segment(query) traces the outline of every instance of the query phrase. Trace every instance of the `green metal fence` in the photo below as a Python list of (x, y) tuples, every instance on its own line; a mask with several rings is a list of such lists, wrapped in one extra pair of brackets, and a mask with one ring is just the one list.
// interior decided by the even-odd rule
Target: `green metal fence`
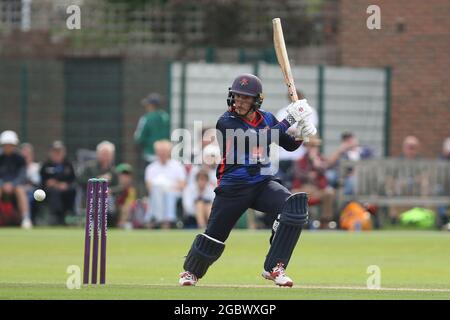
[[(69, 156), (72, 160), (76, 160), (77, 149), (94, 149), (96, 145), (103, 140), (108, 140), (114, 143), (117, 149), (116, 162), (127, 161), (135, 165), (139, 163), (140, 151), (133, 141), (133, 135), (138, 119), (145, 111), (139, 101), (150, 92), (157, 92), (167, 98), (168, 86), (168, 62), (163, 60), (110, 58), (73, 58), (38, 60), (13, 60), (1, 59), (0, 64), (0, 131), (9, 129), (18, 132), (21, 142), (28, 142), (34, 145), (37, 161), (43, 161), (47, 155), (49, 146), (53, 140), (61, 140), (66, 143)], [(166, 99), (166, 107), (170, 100)]]
[[(75, 58), (68, 57), (60, 59), (1, 59), (0, 64), (0, 130), (10, 129), (17, 131), (22, 142), (30, 142), (35, 146), (37, 161), (44, 161), (50, 144), (54, 140), (63, 140), (67, 145), (70, 158), (76, 161), (77, 149), (94, 149), (101, 140), (108, 140), (114, 143), (117, 149), (116, 162), (127, 161), (139, 167), (142, 175), (143, 164), (140, 160), (140, 151), (133, 141), (133, 134), (139, 118), (145, 111), (139, 101), (150, 92), (158, 92), (165, 97), (165, 104), (171, 116), (172, 129), (182, 127), (191, 128), (194, 120), (203, 120), (205, 125), (214, 126), (217, 118), (226, 108), (225, 102), (228, 86), (235, 75), (244, 72), (257, 72), (263, 78), (266, 94), (264, 108), (274, 112), (286, 103), (286, 90), (278, 66), (264, 63), (250, 64), (173, 63), (163, 60), (116, 57), (95, 57)], [(382, 156), (388, 151), (389, 142), (390, 70), (340, 68), (321, 66), (298, 66), (293, 69), (301, 89), (305, 91), (309, 100), (319, 111), (319, 131), (331, 150), (339, 141), (339, 133), (345, 129), (366, 134), (361, 140), (376, 143)]]

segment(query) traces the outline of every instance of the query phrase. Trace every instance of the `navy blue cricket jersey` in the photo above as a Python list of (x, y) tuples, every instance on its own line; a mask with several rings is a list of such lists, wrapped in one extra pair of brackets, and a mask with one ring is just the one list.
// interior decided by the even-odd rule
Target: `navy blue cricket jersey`
[[(270, 168), (270, 162), (268, 158), (272, 141), (272, 135), (275, 139), (274, 130), (278, 130), (279, 138), (278, 144), (288, 151), (295, 151), (302, 143), (302, 141), (297, 141), (286, 132), (290, 125), (286, 120), (279, 122), (272, 113), (261, 110), (257, 110), (255, 119), (251, 122), (229, 111), (225, 112), (217, 121), (216, 128), (222, 135), (218, 140), (220, 147), (222, 160), (216, 171), (219, 187), (235, 185), (242, 185), (258, 183), (268, 179), (273, 179), (272, 175), (265, 173), (269, 170), (265, 170), (261, 175), (261, 169)], [(238, 148), (238, 139), (245, 142), (245, 148)], [(247, 137), (244, 141), (240, 136), (242, 134)], [(249, 143), (249, 141), (257, 141), (257, 143)], [(228, 129), (229, 135), (227, 140), (227, 131)], [(230, 134), (234, 131), (234, 135)]]

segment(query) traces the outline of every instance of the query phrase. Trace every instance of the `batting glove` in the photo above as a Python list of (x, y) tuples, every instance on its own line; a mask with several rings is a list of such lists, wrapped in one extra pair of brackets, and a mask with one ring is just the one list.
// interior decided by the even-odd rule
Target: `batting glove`
[(302, 99), (292, 103), (288, 105), (287, 109), (286, 110), (288, 114), (287, 120), (292, 124), (291, 121), (300, 122), (307, 119), (311, 116), (313, 112), (306, 99)]
[(308, 141), (310, 137), (316, 135), (317, 131), (316, 127), (310, 121), (306, 120), (305, 120), (301, 122), (300, 121), (294, 133), (294, 136), (295, 140), (301, 140)]

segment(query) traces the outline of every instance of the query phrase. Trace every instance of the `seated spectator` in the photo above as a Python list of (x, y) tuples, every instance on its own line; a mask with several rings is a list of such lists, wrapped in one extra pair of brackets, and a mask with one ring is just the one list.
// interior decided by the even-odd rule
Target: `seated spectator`
[(440, 157), (440, 159), (445, 160), (450, 160), (450, 137), (449, 137), (444, 140), (442, 149), (442, 153)]
[[(426, 193), (426, 189), (422, 189), (422, 186), (426, 186), (426, 181), (427, 177), (423, 176), (418, 176), (412, 173), (410, 175), (401, 179), (396, 179), (395, 181), (392, 179), (388, 180), (386, 184), (386, 189), (395, 191), (405, 189), (413, 190), (416, 182), (421, 180), (425, 183), (419, 183), (421, 186), (421, 193)], [(399, 159), (408, 160), (417, 160), (421, 159), (420, 152), (420, 142), (418, 138), (414, 136), (410, 135), (403, 140), (401, 152)], [(405, 212), (413, 208), (412, 206), (390, 206), (388, 210), (390, 219), (392, 224), (396, 224), (401, 213)]]
[(214, 144), (209, 144), (203, 149), (202, 154), (202, 160), (200, 165), (193, 166), (189, 173), (187, 181), (188, 184), (194, 184), (196, 180), (196, 176), (199, 171), (203, 170), (207, 172), (209, 176), (209, 183), (213, 188), (217, 187), (217, 183), (216, 170), (217, 166), (220, 162), (220, 150), (218, 146)]
[[(127, 163), (121, 163), (116, 167), (116, 171), (118, 175), (118, 183), (119, 181), (118, 189), (115, 195), (115, 206), (117, 214), (116, 219), (112, 220), (112, 226), (117, 225), (118, 227), (128, 229), (132, 227), (131, 218), (131, 213), (132, 207), (137, 198), (137, 193), (136, 189), (133, 185), (133, 169), (131, 165)], [(117, 219), (117, 224), (113, 222)]]
[(81, 203), (85, 205), (85, 193), (89, 179), (94, 178), (102, 178), (108, 180), (108, 207), (110, 212), (116, 212), (114, 196), (118, 191), (118, 177), (116, 172), (114, 163), (115, 159), (115, 145), (108, 141), (101, 141), (96, 147), (96, 159), (91, 160), (82, 165), (77, 179), (82, 191)]
[[(196, 217), (195, 198), (192, 194), (193, 190), (197, 190), (198, 184), (197, 176), (200, 171), (206, 172), (208, 176), (206, 189), (214, 191), (217, 186), (216, 168), (218, 163), (220, 163), (220, 149), (216, 144), (212, 143), (204, 146), (203, 150), (198, 156), (197, 162), (202, 164), (192, 167), (188, 174), (187, 182), (187, 186), (183, 193), (183, 198), (184, 220), (185, 227), (199, 227), (198, 219)], [(214, 192), (213, 197), (214, 199)]]
[(74, 214), (74, 208), (76, 192), (75, 185), (76, 178), (72, 163), (66, 158), (66, 149), (64, 145), (61, 141), (55, 141), (51, 146), (49, 153), (49, 158), (44, 162), (40, 171), (42, 187), (46, 193), (46, 202), (51, 215), (51, 219), (50, 224), (66, 225), (66, 217), (70, 214)]
[(117, 175), (114, 164), (115, 154), (115, 148), (114, 144), (108, 141), (102, 141), (97, 145), (96, 150), (96, 159), (94, 160), (88, 161), (82, 169), (78, 179), (79, 184), (82, 186), (83, 190), (86, 190), (87, 184), (89, 179), (94, 178), (103, 178), (107, 180), (109, 184), (109, 188), (114, 192), (114, 188), (116, 188), (118, 184), (118, 180)]
[(292, 192), (307, 192), (311, 200), (317, 199), (320, 203), (321, 207), (321, 214), (320, 221), (322, 226), (327, 227), (334, 217), (333, 208), (335, 197), (335, 191), (328, 183), (325, 173), (327, 166), (325, 159), (320, 154), (319, 148), (321, 144), (321, 140), (316, 137), (311, 137), (309, 142), (305, 143), (306, 149), (305, 155), (297, 161), (294, 167), (294, 179), (292, 184), (293, 190)]
[(24, 186), (27, 196), (32, 215), (32, 220), (34, 220), (34, 216), (37, 210), (36, 206), (36, 202), (33, 195), (35, 190), (38, 189), (41, 183), (40, 170), (40, 164), (34, 161), (34, 150), (33, 146), (29, 143), (23, 143), (20, 147), (21, 154), (24, 158), (26, 163), (26, 180)]
[[(339, 174), (339, 167), (340, 161), (346, 160), (355, 161), (369, 159), (373, 157), (373, 151), (369, 148), (365, 146), (361, 146), (357, 137), (352, 132), (344, 132), (341, 136), (341, 143), (337, 150), (327, 158), (327, 167), (326, 176), (330, 185), (334, 188), (338, 188), (340, 179)], [(344, 195), (354, 194), (354, 176), (352, 171), (350, 168), (343, 180)]]
[[(438, 208), (439, 224), (442, 228), (446, 230), (450, 230), (449, 215), (448, 209), (450, 209), (446, 206), (441, 206)], [(446, 161), (450, 161), (450, 137), (449, 137), (444, 140), (442, 149), (442, 153), (440, 157), (441, 160)], [(446, 192), (444, 186), (437, 186), (439, 187), (439, 191), (441, 195), (445, 195)]]
[[(25, 160), (21, 154), (17, 151), (17, 146), (19, 142), (18, 136), (14, 131), (6, 130), (1, 133), (0, 138), (0, 144), (2, 147), (2, 152), (0, 155), (0, 201), (2, 204), (1, 208), (5, 208), (4, 204), (9, 203), (11, 210), (6, 210), (10, 212), (0, 212), (0, 224), (14, 224), (21, 221), (22, 228), (27, 229), (32, 228), (29, 205), (24, 185), (26, 178), (26, 165)], [(20, 217), (17, 217), (13, 208), (13, 203), (17, 203), (20, 215)]]
[(202, 169), (196, 173), (194, 182), (188, 184), (188, 185), (183, 192), (183, 206), (186, 216), (195, 217), (197, 228), (204, 229), (207, 223), (211, 209), (212, 202), (215, 196), (214, 188), (210, 181), (210, 176), (208, 171)]
[(200, 141), (194, 144), (191, 156), (191, 160), (194, 165), (198, 165), (204, 163), (204, 159), (205, 149), (211, 146), (213, 146), (218, 148), (218, 144), (215, 135), (216, 129), (212, 127), (207, 127), (202, 129), (201, 134)]
[(149, 210), (146, 216), (146, 221), (151, 227), (153, 222), (162, 228), (166, 229), (170, 228), (176, 221), (176, 215), (177, 201), (181, 198), (181, 193), (186, 183), (186, 172), (184, 166), (178, 161), (171, 159), (171, 153), (172, 145), (170, 141), (166, 140), (160, 140), (155, 142), (154, 148), (158, 159), (146, 167), (145, 174), (145, 180), (149, 195)]

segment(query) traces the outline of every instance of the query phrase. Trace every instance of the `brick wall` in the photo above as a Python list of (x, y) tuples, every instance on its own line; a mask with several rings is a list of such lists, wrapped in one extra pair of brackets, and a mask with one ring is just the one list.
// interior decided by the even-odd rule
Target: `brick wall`
[[(450, 136), (450, 30), (450, 1), (446, 0), (340, 0), (340, 19), (338, 45), (341, 65), (360, 67), (364, 66), (373, 67), (392, 66), (392, 90), (390, 146), (391, 155), (399, 155), (403, 138), (410, 134), (418, 136), (422, 144), (422, 152), (424, 156), (433, 157), (440, 154), (444, 138)], [(367, 15), (366, 10), (369, 5), (378, 5), (381, 10), (381, 30), (369, 30), (366, 26)], [(404, 25), (403, 32), (399, 31), (400, 24)]]

